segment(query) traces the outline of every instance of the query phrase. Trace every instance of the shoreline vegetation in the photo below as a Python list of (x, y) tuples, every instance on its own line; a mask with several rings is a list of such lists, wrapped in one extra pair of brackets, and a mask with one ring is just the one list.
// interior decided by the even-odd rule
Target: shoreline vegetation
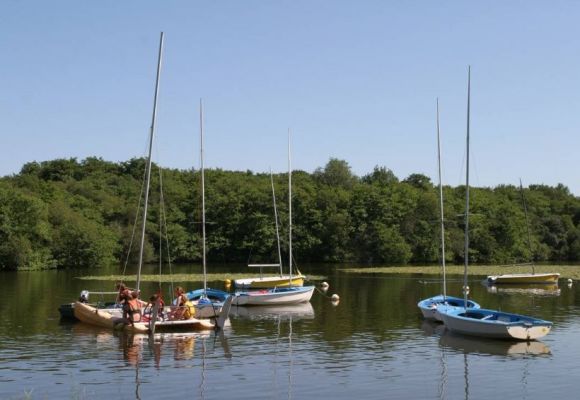
[[(160, 275), (156, 274), (149, 274), (141, 275), (141, 282), (158, 282), (162, 283), (183, 282), (203, 282), (204, 278), (203, 274), (189, 274), (179, 273), (177, 274), (164, 274)], [(92, 276), (87, 276), (77, 277), (74, 279), (84, 280), (103, 281), (126, 282), (136, 282), (136, 275), (104, 275), (102, 276), (94, 275)], [(251, 274), (235, 273), (207, 273), (207, 281), (212, 282), (231, 280), (247, 278)], [(307, 275), (307, 281), (321, 281), (327, 278), (325, 276), (317, 275)], [(275, 276), (275, 274), (264, 274), (264, 276)]]
[[(428, 275), (433, 276), (442, 274), (441, 266), (396, 266), (394, 267), (386, 267), (346, 268), (341, 268), (340, 272), (353, 274), (378, 275), (382, 274), (386, 275), (393, 274)], [(530, 265), (525, 265), (518, 266), (508, 265), (470, 265), (470, 275), (483, 276), (507, 274), (513, 274), (530, 273)], [(580, 265), (541, 265), (535, 265), (535, 273), (560, 273), (560, 279), (567, 279), (580, 280)], [(446, 265), (446, 273), (451, 276), (458, 275), (463, 275), (464, 265)]]
[[(141, 219), (137, 210), (142, 191), (145, 161), (139, 157), (123, 162), (109, 162), (93, 156), (80, 161), (75, 158), (26, 163), (18, 174), (0, 178), (0, 270), (36, 270), (60, 268), (91, 269), (116, 264), (135, 263), (140, 254), (131, 234), (141, 231)], [(299, 263), (353, 263), (365, 265), (434, 265), (439, 261), (438, 192), (428, 176), (415, 173), (401, 180), (388, 167), (378, 166), (364, 176), (354, 176), (347, 161), (331, 158), (326, 165), (310, 173), (298, 170), (293, 172), (294, 251)], [(528, 207), (531, 247), (528, 243), (522, 197), (518, 185), (471, 188), (470, 263), (492, 265), (537, 262), (570, 263), (580, 261), (580, 197), (574, 196), (562, 183), (554, 186), (531, 184), (524, 191)], [(206, 171), (207, 258), (218, 263), (267, 263), (278, 258), (269, 173), (210, 169)], [(196, 263), (201, 259), (200, 171), (196, 170), (160, 169), (154, 165), (153, 169), (143, 262), (158, 263), (161, 253), (164, 260), (169, 252), (173, 263)], [(462, 264), (464, 256), (463, 222), (465, 186), (444, 186), (446, 224), (445, 237), (448, 263)], [(280, 200), (287, 197), (287, 173), (274, 174), (274, 185)], [(282, 231), (288, 226), (287, 202), (281, 201), (278, 211)], [(287, 238), (282, 236), (282, 253), (287, 252)], [(163, 182), (163, 196), (160, 196), (160, 174)]]

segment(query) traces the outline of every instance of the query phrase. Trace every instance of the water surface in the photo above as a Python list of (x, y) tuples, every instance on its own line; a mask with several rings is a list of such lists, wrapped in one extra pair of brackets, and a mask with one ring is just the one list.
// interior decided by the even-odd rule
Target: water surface
[[(470, 283), (472, 297), (486, 307), (528, 314), (553, 321), (554, 329), (540, 343), (523, 343), (474, 339), (449, 334), (442, 325), (423, 322), (416, 306), (417, 300), (440, 293), (440, 285), (430, 277), (406, 276), (372, 276), (345, 274), (331, 267), (312, 268), (303, 272), (327, 275), (331, 293), (339, 293), (341, 300), (337, 307), (319, 293), (315, 293), (311, 303), (297, 307), (266, 309), (232, 309), (231, 326), (222, 334), (170, 334), (149, 336), (131, 336), (60, 320), (57, 307), (76, 298), (82, 289), (111, 290), (113, 283), (73, 279), (84, 273), (71, 271), (0, 273), (0, 292), (4, 294), (4, 301), (0, 302), (0, 399), (100, 399), (114, 396), (125, 399), (224, 399), (290, 399), (321, 398), (344, 399), (449, 399), (577, 397), (575, 384), (580, 348), (577, 339), (580, 326), (580, 311), (577, 286), (541, 287), (524, 288), (516, 287), (488, 289), (473, 277)], [(458, 295), (461, 285), (460, 281), (451, 281), (449, 293)], [(155, 283), (143, 286), (143, 293), (154, 292)], [(220, 288), (222, 283), (216, 282), (211, 286)]]

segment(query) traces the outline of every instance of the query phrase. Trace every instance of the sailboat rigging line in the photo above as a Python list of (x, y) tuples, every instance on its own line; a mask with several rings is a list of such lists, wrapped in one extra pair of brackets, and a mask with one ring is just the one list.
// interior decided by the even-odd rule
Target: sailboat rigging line
[(162, 65), (163, 41), (164, 33), (161, 31), (160, 39), (158, 60), (157, 69), (152, 117), (150, 130), (149, 147), (147, 165), (147, 177), (144, 203), (143, 218), (143, 223), (141, 235), (140, 252), (139, 263), (137, 275), (136, 290), (139, 294), (140, 287), (141, 271), (143, 263), (143, 259), (147, 213), (151, 168), (151, 159), (154, 135), (157, 110), (157, 103), (159, 88), (161, 67)]
[(527, 239), (529, 248), (531, 255), (532, 274), (535, 275), (535, 266), (533, 260), (534, 260), (532, 248), (531, 238), (528, 215), (527, 206), (524, 193), (521, 177), (520, 180), (520, 191), (524, 209), (527, 233)]
[(443, 277), (443, 301), (446, 302), (446, 287), (447, 289), (446, 281), (445, 238), (444, 210), (443, 201), (443, 192), (441, 170), (441, 155), (440, 132), (439, 107), (438, 97), (437, 100), (437, 116), (436, 120), (437, 128), (437, 136), (438, 158), (438, 169), (439, 185), (440, 207), (440, 216), (441, 238), (441, 258)]
[(289, 225), (289, 285), (292, 286), (292, 259), (293, 261), (292, 252), (292, 189), (291, 178), (292, 174), (291, 163), (291, 132), (289, 127), (288, 130), (288, 186), (288, 193)]
[(271, 168), (270, 169), (270, 177), (272, 190), (273, 202), (275, 221), (276, 234), (277, 240), (277, 244), (278, 256), (280, 268), (280, 276), (281, 278), (283, 274), (282, 267), (282, 260), (280, 240), (279, 230), (278, 217), (276, 202), (274, 183), (273, 176)]
[(205, 298), (207, 295), (207, 287), (206, 264), (206, 231), (205, 226), (206, 222), (205, 207), (205, 188), (204, 167), (203, 126), (203, 104), (202, 99), (200, 99), (199, 108), (200, 134), (200, 149), (201, 179), (202, 211), (202, 256), (204, 292), (203, 294)]
[(467, 312), (468, 301), (468, 293), (467, 276), (469, 253), (468, 255), (469, 247), (469, 164), (470, 124), (470, 65), (468, 68), (468, 81), (467, 104), (467, 113), (466, 158), (466, 200), (465, 223), (465, 239), (464, 262), (464, 286), (463, 290), (464, 294), (464, 307)]
[[(161, 236), (164, 236), (165, 238), (167, 253), (167, 262), (169, 270), (170, 280), (170, 286), (171, 290), (170, 293), (174, 293), (174, 287), (172, 266), (169, 240), (167, 218), (167, 212), (166, 212), (163, 188), (162, 168), (159, 168), (160, 195), (160, 205), (161, 209), (160, 218), (160, 224), (163, 223), (163, 232), (160, 228), (160, 277), (161, 275), (161, 265), (162, 261), (161, 252), (161, 244), (162, 240)], [(161, 287), (161, 284), (158, 285)]]
[(132, 233), (126, 257), (122, 274), (123, 278), (124, 278), (130, 257), (133, 244), (135, 236), (137, 226), (140, 214), (139, 211), (141, 208), (141, 201), (143, 197), (143, 193), (145, 185), (146, 175), (146, 170), (144, 170), (143, 175), (140, 192), (137, 209), (137, 213), (136, 213), (134, 222), (132, 230)]

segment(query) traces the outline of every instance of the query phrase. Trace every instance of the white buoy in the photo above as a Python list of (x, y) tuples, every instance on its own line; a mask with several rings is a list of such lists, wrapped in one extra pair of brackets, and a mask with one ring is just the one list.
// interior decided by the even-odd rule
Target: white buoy
[(328, 283), (324, 281), (324, 282), (321, 283), (321, 287), (324, 288), (329, 288), (329, 284)]
[(573, 280), (569, 278), (568, 281), (567, 279), (568, 284), (572, 284), (573, 282)]
[(338, 294), (334, 294), (331, 296), (331, 300), (334, 302), (335, 301), (339, 301), (340, 299), (339, 295)]

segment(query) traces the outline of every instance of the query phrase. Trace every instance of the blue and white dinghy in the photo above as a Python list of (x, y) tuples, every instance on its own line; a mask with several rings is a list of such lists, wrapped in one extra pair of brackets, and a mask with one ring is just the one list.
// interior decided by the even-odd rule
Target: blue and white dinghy
[(440, 314), (447, 329), (451, 331), (467, 335), (474, 336), (502, 339), (511, 339), (529, 341), (538, 339), (546, 335), (550, 332), (553, 323), (532, 317), (492, 310), (484, 309), (469, 310), (461, 309), (454, 309)]
[[(439, 196), (441, 237), (441, 263), (443, 275), (443, 294), (422, 300), (417, 304), (424, 318), (430, 320), (442, 321), (439, 313), (457, 308), (465, 309), (466, 300), (459, 298), (446, 295), (446, 279), (445, 256), (445, 230), (444, 221), (443, 198), (443, 192), (441, 174), (441, 159), (439, 123), (439, 106), (437, 101), (437, 133), (438, 155)], [(480, 308), (479, 304), (471, 300), (467, 300), (467, 308), (474, 309)]]
[[(430, 320), (443, 321), (440, 314), (456, 309), (465, 310), (465, 300), (461, 298), (441, 295), (436, 296), (422, 300), (418, 304), (418, 306), (421, 311), (424, 318)], [(467, 309), (480, 309), (480, 305), (472, 300), (467, 300)]]

